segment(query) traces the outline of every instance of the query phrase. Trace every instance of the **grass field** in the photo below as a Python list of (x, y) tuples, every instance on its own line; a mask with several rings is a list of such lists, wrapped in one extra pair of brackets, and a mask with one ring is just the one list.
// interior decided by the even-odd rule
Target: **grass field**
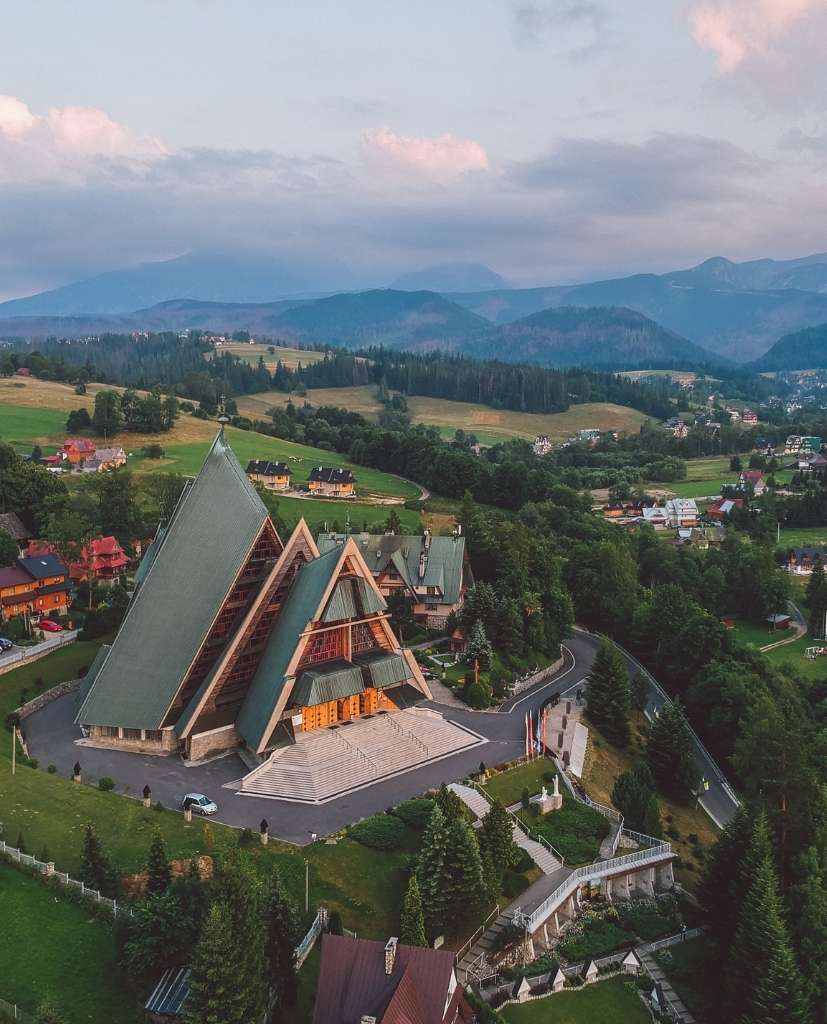
[(709, 1019), (715, 1006), (716, 994), (709, 991), (709, 979), (708, 960), (713, 953), (711, 941), (705, 935), (662, 951), (656, 957), (685, 1006), (699, 1020)]
[(555, 771), (554, 763), (548, 759), (539, 759), (533, 762), (526, 763), (493, 776), (488, 779), (484, 788), (492, 799), (498, 800), (506, 806), (520, 801), (523, 789), (527, 788), (530, 796), (538, 793), (544, 784), (543, 774)]
[(612, 978), (576, 991), (566, 991), (520, 1005), (511, 1005), (501, 1008), (499, 1012), (508, 1024), (622, 1024), (650, 1024), (651, 1017), (633, 983), (620, 978)]
[(806, 527), (782, 528), (780, 535), (780, 541), (778, 546), (782, 548), (827, 546), (827, 527), (820, 526), (818, 527)]
[(765, 624), (740, 621), (736, 621), (735, 632), (738, 643), (746, 645), (752, 645), (759, 648), (768, 644), (784, 639), (794, 633), (792, 629), (786, 630), (770, 631)]
[(88, 909), (72, 902), (59, 890), (55, 890), (0, 861), (0, 918), (6, 925), (0, 932), (0, 997), (18, 1004), (25, 1012), (34, 1013), (44, 999), (53, 1004), (69, 1024), (83, 1024), (90, 1021), (106, 1021), (115, 1024), (130, 1024), (144, 1020), (136, 995), (130, 992), (128, 982), (115, 965), (115, 950), (111, 924), (92, 916)]
[(383, 407), (376, 395), (376, 387), (372, 385), (350, 387), (339, 387), (308, 390), (304, 396), (277, 391), (264, 392), (243, 396), (237, 399), (237, 404), (240, 414), (253, 418), (269, 420), (269, 409), (283, 407), (292, 402), (296, 407), (300, 407), (306, 403), (317, 407), (322, 405), (340, 407), (359, 414), (368, 419), (374, 420)]
[(823, 641), (818, 641), (807, 635), (794, 642), (764, 653), (765, 657), (776, 666), (788, 666), (793, 669), (795, 673), (808, 680), (827, 680), (827, 657), (819, 657), (811, 660), (805, 657), (805, 652), (808, 647), (817, 646), (827, 646)]
[[(324, 352), (312, 350), (306, 350), (285, 346), (273, 346), (276, 352), (270, 353), (270, 344), (253, 344), (241, 342), (230, 342), (222, 345), (218, 352), (230, 352), (248, 363), (257, 364), (261, 356), (270, 372), (274, 370), (279, 360), (286, 368), (293, 369), (301, 362), (304, 367), (324, 359)], [(207, 352), (206, 357), (211, 358), (213, 353)]]

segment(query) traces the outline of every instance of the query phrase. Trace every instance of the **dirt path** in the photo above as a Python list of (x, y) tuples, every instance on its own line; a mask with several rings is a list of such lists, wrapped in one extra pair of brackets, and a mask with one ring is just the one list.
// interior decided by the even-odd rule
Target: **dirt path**
[(807, 631), (807, 624), (802, 612), (793, 602), (788, 602), (789, 606), (792, 611), (795, 622), (795, 630), (793, 635), (759, 648), (760, 652), (766, 652), (774, 649), (794, 642), (800, 639)]

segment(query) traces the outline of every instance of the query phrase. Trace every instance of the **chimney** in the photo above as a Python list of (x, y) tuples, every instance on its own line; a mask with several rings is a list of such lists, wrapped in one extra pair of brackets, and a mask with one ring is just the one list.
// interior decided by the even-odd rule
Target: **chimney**
[(393, 973), (398, 941), (398, 937), (390, 937), (384, 949), (385, 967), (385, 974), (389, 976)]
[(429, 530), (425, 528), (423, 535), (424, 547), (426, 552), (429, 551), (430, 546), (431, 542), (431, 534)]

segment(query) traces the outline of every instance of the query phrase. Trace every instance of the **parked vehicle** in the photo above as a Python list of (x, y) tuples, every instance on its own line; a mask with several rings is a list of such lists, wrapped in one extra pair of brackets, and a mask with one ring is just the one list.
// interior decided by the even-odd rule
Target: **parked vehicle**
[(218, 805), (204, 794), (198, 793), (189, 793), (183, 798), (182, 805), (183, 809), (191, 808), (194, 813), (198, 813), (204, 815), (211, 815), (216, 813), (218, 809)]
[(14, 647), (14, 643), (10, 640), (6, 638), (0, 637), (0, 651), (6, 652), (10, 650)]
[(45, 632), (56, 633), (63, 631), (63, 626), (50, 619), (41, 619), (38, 623), (38, 627)]

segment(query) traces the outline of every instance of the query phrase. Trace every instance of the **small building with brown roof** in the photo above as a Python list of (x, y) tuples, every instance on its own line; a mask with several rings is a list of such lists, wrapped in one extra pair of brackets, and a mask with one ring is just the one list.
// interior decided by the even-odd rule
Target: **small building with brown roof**
[(387, 943), (327, 934), (322, 937), (320, 970), (313, 1024), (360, 1024), (367, 1019), (382, 1024), (471, 1024), (473, 1014), (456, 977), (454, 952), (402, 945), (393, 937)]
[(15, 512), (0, 513), (0, 529), (10, 535), (17, 543), (19, 548), (23, 548), (34, 535)]

